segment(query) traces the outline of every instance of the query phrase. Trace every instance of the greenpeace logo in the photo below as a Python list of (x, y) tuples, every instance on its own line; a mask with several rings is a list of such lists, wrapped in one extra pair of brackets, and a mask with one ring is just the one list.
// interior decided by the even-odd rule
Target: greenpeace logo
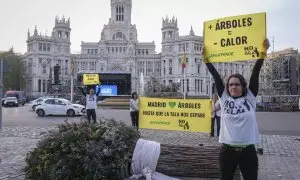
[(227, 52), (225, 53), (220, 53), (214, 54), (210, 54), (208, 58), (216, 57), (220, 57), (233, 56), (234, 52)]

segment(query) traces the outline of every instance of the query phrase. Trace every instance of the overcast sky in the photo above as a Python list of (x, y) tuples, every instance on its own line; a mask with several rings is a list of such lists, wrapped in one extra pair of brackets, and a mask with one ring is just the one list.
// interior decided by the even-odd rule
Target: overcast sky
[[(148, 42), (155, 41), (157, 53), (161, 51), (161, 31), (162, 17), (168, 16), (170, 17), (174, 16), (178, 18), (179, 35), (188, 35), (191, 25), (192, 25), (196, 35), (202, 35), (203, 31), (203, 22), (207, 20), (215, 19), (220, 17), (260, 12), (267, 12), (267, 35), (269, 39), (275, 38), (275, 50), (292, 47), (296, 49), (300, 48), (300, 0), (132, 0), (132, 24), (136, 24), (138, 32), (138, 40), (141, 42)], [(26, 49), (27, 30), (29, 29), (32, 35), (35, 25), (37, 25), (39, 33), (51, 35), (56, 16), (70, 18), (71, 22), (71, 53), (79, 52), (81, 41), (92, 42), (99, 42), (101, 31), (104, 24), (107, 24), (110, 16), (110, 0), (0, 0), (0, 51), (4, 51), (13, 46), (16, 52), (24, 53)]]

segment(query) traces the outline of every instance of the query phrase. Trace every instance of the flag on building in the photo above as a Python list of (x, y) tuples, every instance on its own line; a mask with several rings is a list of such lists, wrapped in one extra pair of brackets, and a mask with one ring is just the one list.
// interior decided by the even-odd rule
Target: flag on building
[(71, 64), (69, 65), (71, 65), (70, 69), (70, 73), (73, 75), (74, 75), (75, 67), (75, 63), (73, 58), (71, 58)]
[(186, 62), (187, 64), (186, 59), (186, 48), (184, 45), (184, 52), (182, 62), (182, 68), (185, 68), (186, 66)]

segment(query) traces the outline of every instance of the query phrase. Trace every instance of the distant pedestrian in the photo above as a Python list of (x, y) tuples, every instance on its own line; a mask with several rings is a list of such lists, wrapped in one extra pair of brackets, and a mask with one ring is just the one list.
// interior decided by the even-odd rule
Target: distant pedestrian
[(138, 130), (139, 126), (138, 122), (139, 120), (139, 101), (138, 96), (136, 92), (133, 92), (130, 100), (130, 112), (132, 123), (132, 125), (136, 127)]
[(214, 126), (216, 121), (217, 129), (217, 136), (219, 136), (220, 130), (220, 121), (221, 111), (221, 107), (219, 102), (218, 97), (215, 93), (213, 96), (212, 109), (212, 114), (211, 131), (211, 137), (214, 137)]
[(92, 87), (89, 91), (89, 94), (87, 95), (83, 88), (81, 88), (81, 92), (82, 92), (86, 99), (86, 109), (88, 122), (91, 123), (90, 121), (92, 116), (93, 122), (94, 123), (96, 123), (96, 115), (97, 103), (97, 99), (99, 95), (100, 91), (100, 87), (98, 90), (96, 94), (95, 95), (95, 91)]

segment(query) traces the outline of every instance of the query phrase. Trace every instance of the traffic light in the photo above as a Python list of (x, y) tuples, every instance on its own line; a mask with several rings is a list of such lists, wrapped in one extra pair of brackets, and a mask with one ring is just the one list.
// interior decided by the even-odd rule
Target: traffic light
[(59, 84), (60, 82), (59, 78), (60, 72), (60, 66), (57, 64), (58, 65), (54, 66), (54, 84)]

